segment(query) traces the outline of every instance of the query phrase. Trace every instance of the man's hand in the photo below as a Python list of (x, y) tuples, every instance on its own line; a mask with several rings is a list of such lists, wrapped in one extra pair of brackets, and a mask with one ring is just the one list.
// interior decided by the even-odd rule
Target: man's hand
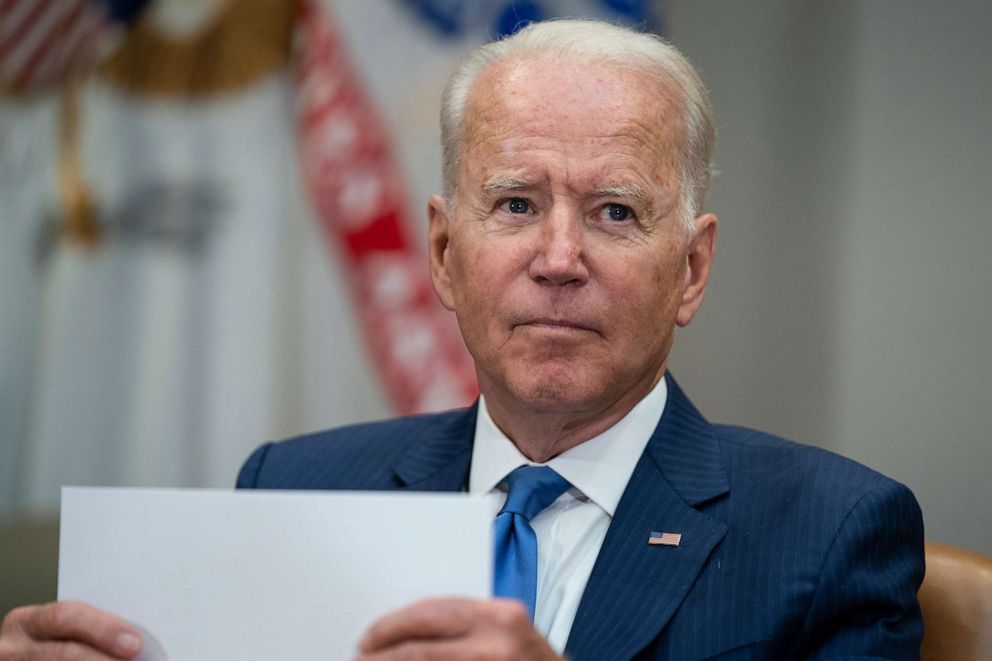
[(122, 619), (81, 602), (64, 601), (18, 608), (9, 612), (0, 626), (0, 660), (71, 659), (80, 661), (120, 659), (132, 659), (139, 651), (141, 643), (138, 631)]
[(530, 623), (526, 609), (519, 602), (499, 599), (483, 600), (445, 598), (424, 600), (384, 616), (371, 626), (360, 644), (360, 658), (364, 661), (397, 661), (407, 659), (477, 659), (539, 661), (561, 661), (559, 657)]

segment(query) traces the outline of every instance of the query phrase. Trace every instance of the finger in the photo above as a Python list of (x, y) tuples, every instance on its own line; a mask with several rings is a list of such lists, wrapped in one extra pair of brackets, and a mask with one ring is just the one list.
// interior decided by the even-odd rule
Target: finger
[(370, 627), (361, 641), (359, 648), (364, 653), (381, 650), (409, 640), (456, 637), (467, 633), (472, 627), (472, 613), (478, 602), (466, 599), (431, 599), (421, 601), (383, 616)]
[(27, 649), (14, 656), (15, 659), (26, 659), (53, 660), (70, 659), (74, 661), (119, 661), (122, 657), (114, 656), (109, 656), (85, 644), (71, 641), (52, 641), (33, 644)]
[(140, 636), (136, 629), (121, 618), (81, 602), (71, 601), (62, 601), (14, 610), (7, 618), (13, 618), (11, 625), (18, 628), (31, 638), (39, 641), (54, 640), (82, 642), (106, 654), (122, 658), (132, 658), (141, 647)]
[(489, 658), (482, 654), (469, 654), (469, 650), (465, 649), (461, 642), (448, 640), (432, 641), (417, 640), (415, 641), (407, 641), (382, 650), (361, 654), (355, 661), (442, 661), (472, 658)]

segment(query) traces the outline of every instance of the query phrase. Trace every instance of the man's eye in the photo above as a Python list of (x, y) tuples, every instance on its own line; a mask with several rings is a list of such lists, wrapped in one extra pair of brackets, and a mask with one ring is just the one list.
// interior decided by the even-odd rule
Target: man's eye
[(522, 198), (513, 198), (502, 203), (501, 207), (505, 210), (512, 214), (524, 214), (531, 211), (531, 207), (528, 201)]
[(605, 206), (604, 210), (607, 218), (610, 220), (618, 222), (628, 220), (632, 215), (631, 209), (624, 205), (611, 203)]

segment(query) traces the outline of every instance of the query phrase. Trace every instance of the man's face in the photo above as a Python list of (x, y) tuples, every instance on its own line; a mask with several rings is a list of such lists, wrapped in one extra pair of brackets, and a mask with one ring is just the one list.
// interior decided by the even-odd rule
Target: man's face
[(466, 111), (456, 203), (450, 216), (440, 196), (431, 199), (431, 262), (435, 286), (443, 304), (454, 311), (486, 396), (539, 412), (601, 412), (632, 396), (636, 402), (661, 378), (676, 324), (688, 324), (701, 302), (713, 250), (716, 218), (701, 215), (693, 232), (684, 229), (679, 208), (679, 151), (683, 133), (679, 98), (669, 87), (640, 72), (614, 66), (542, 56), (504, 60), (488, 67), (474, 84)]

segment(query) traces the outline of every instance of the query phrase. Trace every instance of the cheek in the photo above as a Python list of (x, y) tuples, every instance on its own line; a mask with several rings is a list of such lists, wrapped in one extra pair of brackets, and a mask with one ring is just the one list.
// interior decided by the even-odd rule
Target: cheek
[(637, 330), (633, 341), (643, 341), (645, 337), (650, 337), (667, 332), (669, 326), (673, 325), (681, 295), (682, 286), (681, 271), (673, 267), (672, 262), (667, 259), (661, 262), (654, 260), (630, 260), (623, 269), (622, 274), (614, 281), (621, 283), (610, 292), (619, 313), (616, 317), (616, 322), (625, 322)]
[(494, 307), (500, 297), (508, 294), (508, 290), (519, 275), (526, 272), (530, 251), (526, 239), (521, 240), (516, 237), (480, 234), (466, 234), (453, 244), (449, 255), (453, 280), (458, 286), (464, 302), (477, 308)]
[(500, 268), (500, 262), (494, 249), (472, 243), (469, 247), (462, 246), (450, 253), (452, 284), (456, 313), (464, 330), (476, 333), (490, 324), (496, 316), (501, 285), (505, 277)]

